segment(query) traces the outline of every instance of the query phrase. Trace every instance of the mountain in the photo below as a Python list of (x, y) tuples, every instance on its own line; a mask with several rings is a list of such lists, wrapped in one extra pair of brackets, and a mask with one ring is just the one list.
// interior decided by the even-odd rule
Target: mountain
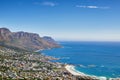
[(33, 51), (43, 49), (56, 48), (61, 46), (55, 42), (57, 41), (55, 41), (50, 37), (44, 36), (46, 37), (40, 37), (38, 34), (34, 33), (22, 32), (24, 31), (18, 32), (11, 32), (9, 29), (5, 28), (0, 28), (0, 43), (8, 46), (20, 48), (26, 50)]
[(56, 45), (56, 41), (51, 37), (47, 36), (45, 36), (41, 38), (43, 38), (43, 39), (51, 44), (52, 44)]

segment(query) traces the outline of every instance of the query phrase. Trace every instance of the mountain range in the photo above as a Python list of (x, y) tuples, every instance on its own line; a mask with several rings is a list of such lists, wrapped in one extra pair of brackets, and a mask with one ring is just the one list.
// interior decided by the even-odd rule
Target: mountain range
[(53, 48), (57, 48), (61, 46), (55, 41), (55, 40), (48, 36), (41, 37), (37, 34), (36, 33), (22, 32), (24, 31), (16, 32), (11, 32), (9, 29), (5, 28), (0, 28), (0, 45), (4, 45), (18, 48), (31, 51), (39, 50)]

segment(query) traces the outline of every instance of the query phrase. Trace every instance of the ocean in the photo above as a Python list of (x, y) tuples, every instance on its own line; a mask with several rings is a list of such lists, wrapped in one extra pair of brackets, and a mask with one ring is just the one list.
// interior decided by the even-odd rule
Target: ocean
[(75, 65), (75, 69), (78, 71), (82, 72), (89, 75), (92, 75), (100, 77), (103, 76), (109, 78), (116, 78), (120, 77), (120, 42), (84, 42), (80, 41), (82, 42), (58, 42), (64, 47), (60, 48), (56, 48), (48, 50), (43, 50), (42, 53), (46, 55), (51, 56), (58, 58), (60, 59), (52, 62), (55, 62), (67, 63), (70, 64)]

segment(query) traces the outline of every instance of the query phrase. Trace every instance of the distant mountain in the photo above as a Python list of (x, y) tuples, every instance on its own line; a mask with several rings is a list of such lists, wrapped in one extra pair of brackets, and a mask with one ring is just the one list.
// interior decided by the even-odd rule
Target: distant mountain
[(56, 42), (53, 38), (48, 36), (41, 37), (43, 38), (43, 39), (51, 44), (56, 44)]
[(48, 36), (43, 37), (43, 38), (38, 35), (39, 34), (34, 33), (22, 32), (24, 31), (18, 32), (11, 32), (9, 29), (5, 28), (0, 28), (0, 43), (5, 45), (19, 48), (26, 50), (33, 51), (43, 49), (56, 48), (61, 46), (55, 42), (57, 41), (55, 41), (50, 37), (46, 37)]

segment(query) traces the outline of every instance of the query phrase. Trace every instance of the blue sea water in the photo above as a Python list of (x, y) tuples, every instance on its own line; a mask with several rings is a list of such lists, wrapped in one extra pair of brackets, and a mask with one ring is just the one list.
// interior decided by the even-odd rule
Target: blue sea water
[[(49, 50), (43, 50), (42, 53), (46, 55), (52, 56), (58, 58), (60, 58), (61, 59), (56, 61), (59, 62), (71, 64), (75, 65), (75, 69), (79, 71), (90, 75), (101, 76), (116, 78), (116, 77), (120, 77), (120, 42), (60, 42), (60, 46), (61, 45), (64, 47), (62, 48), (57, 48)], [(55, 60), (54, 62), (56, 62)]]

